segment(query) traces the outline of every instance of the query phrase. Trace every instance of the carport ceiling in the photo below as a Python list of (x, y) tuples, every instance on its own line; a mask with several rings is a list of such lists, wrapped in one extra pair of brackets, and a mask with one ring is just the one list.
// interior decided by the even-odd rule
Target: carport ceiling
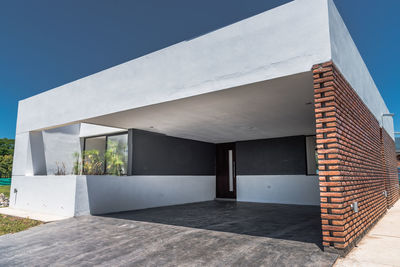
[(128, 129), (133, 128), (156, 132), (172, 136), (215, 143), (231, 142), (236, 141), (299, 135), (311, 135), (315, 133), (315, 121), (314, 117), (312, 72), (298, 74), (228, 89), (187, 98), (144, 107), (98, 117), (83, 122)]

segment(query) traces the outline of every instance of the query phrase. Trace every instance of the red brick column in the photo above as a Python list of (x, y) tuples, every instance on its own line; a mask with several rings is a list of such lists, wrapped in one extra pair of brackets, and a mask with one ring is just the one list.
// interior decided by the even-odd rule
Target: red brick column
[[(391, 159), (392, 151), (382, 149), (381, 127), (378, 121), (336, 68), (332, 62), (328, 62), (313, 66), (313, 72), (315, 96), (315, 109), (321, 200), (321, 212), (323, 236), (323, 246), (337, 249), (343, 254), (354, 244), (356, 240), (364, 234), (373, 223), (385, 213), (387, 206), (387, 201), (384, 195), (386, 175), (383, 154), (387, 153), (387, 157)], [(359, 211), (355, 212), (351, 207), (354, 202), (358, 203)], [(392, 193), (393, 181), (388, 186)], [(397, 200), (398, 196), (393, 197), (393, 202)], [(385, 143), (391, 144), (385, 138)]]

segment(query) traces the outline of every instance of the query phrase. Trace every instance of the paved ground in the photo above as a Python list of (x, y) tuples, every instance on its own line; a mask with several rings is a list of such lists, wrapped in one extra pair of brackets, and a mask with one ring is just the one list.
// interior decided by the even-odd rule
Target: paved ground
[(400, 201), (398, 201), (376, 225), (371, 230), (360, 242), (357, 247), (352, 250), (345, 258), (339, 260), (335, 266), (339, 267), (344, 266), (400, 266)]
[(45, 224), (20, 233), (0, 237), (0, 265), (16, 266), (29, 265), (70, 265), (89, 266), (94, 265), (117, 266), (259, 266), (332, 266), (336, 259), (337, 255), (322, 252), (320, 248), (320, 220), (318, 207), (225, 202), (205, 202), (200, 203), (99, 216), (86, 216)]
[(36, 212), (28, 212), (7, 207), (4, 208), (0, 208), (0, 214), (2, 214), (16, 217), (27, 218), (44, 222), (49, 222), (67, 219), (69, 217), (48, 214)]

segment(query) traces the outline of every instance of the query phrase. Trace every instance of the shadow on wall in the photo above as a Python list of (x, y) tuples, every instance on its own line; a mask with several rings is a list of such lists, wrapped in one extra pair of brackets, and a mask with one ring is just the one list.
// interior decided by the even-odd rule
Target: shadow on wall
[(43, 150), (45, 162), (42, 173), (44, 172), (49, 175), (53, 175), (58, 173), (60, 168), (61, 167), (67, 175), (73, 173), (74, 153), (81, 151), (81, 146), (79, 136), (80, 131), (80, 127), (79, 123), (74, 125), (71, 125), (43, 131), (42, 134), (42, 142), (46, 145), (40, 145), (45, 149)]
[(230, 202), (208, 201), (205, 202), (173, 206), (134, 211), (109, 214), (102, 216), (128, 220), (148, 222), (187, 227), (240, 234), (281, 239), (304, 242), (313, 244), (322, 249), (322, 245), (320, 215), (320, 207), (316, 206), (306, 206), (256, 203), (242, 202)]

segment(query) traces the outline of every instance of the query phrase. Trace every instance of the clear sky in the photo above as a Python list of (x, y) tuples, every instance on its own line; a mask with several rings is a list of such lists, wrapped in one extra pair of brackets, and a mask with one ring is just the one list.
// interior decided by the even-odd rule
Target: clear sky
[[(168, 0), (65, 0), (61, 1), (48, 0), (0, 1), (0, 137), (14, 138), (17, 112), (17, 101), (78, 79), (187, 39), (201, 35), (288, 2), (288, 0)], [(396, 130), (400, 132), (400, 15), (400, 1), (396, 0), (375, 1), (371, 0), (334, 0), (345, 22), (390, 110), (397, 114), (395, 125)]]

